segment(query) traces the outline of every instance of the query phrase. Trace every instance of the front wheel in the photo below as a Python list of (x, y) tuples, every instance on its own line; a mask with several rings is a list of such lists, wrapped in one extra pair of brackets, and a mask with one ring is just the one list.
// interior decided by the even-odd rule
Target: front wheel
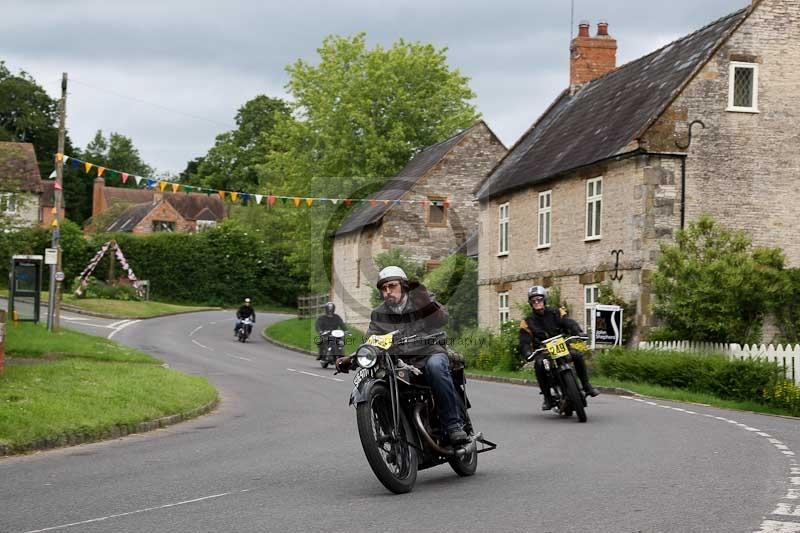
[(325, 369), (328, 367), (329, 363), (327, 360), (320, 360), (320, 364), (323, 369)]
[[(457, 457), (453, 457), (447, 461), (456, 474), (461, 477), (467, 477), (473, 475), (477, 468), (478, 455), (477, 450), (477, 443), (473, 440), (465, 447), (466, 452), (463, 456)], [(459, 405), (462, 417), (465, 424), (465, 429), (470, 436), (474, 434), (470, 419), (465, 407), (465, 403), (461, 397), (459, 397)]]
[(577, 385), (574, 373), (571, 371), (567, 371), (562, 374), (562, 379), (564, 383), (565, 394), (571, 406), (574, 410), (578, 418), (579, 422), (583, 423), (587, 421), (587, 417), (584, 406), (582, 397)]
[(356, 411), (358, 432), (365, 455), (375, 475), (386, 488), (396, 494), (408, 493), (412, 490), (417, 476), (418, 458), (415, 450), (411, 447), (409, 440), (413, 434), (405, 415), (400, 411), (400, 434), (393, 438), (392, 403), (388, 388), (384, 385), (377, 383), (370, 390), (367, 400), (357, 406)]

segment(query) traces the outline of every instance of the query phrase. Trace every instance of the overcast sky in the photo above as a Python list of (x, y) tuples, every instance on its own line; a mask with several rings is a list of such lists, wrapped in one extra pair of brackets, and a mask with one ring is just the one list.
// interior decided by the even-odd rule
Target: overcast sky
[[(511, 146), (569, 82), (570, 0), (408, 0), (390, 3), (373, 0), (306, 1), (238, 0), (215, 2), (200, 0), (69, 0), (4, 0), (0, 25), (0, 57), (12, 71), (26, 70), (54, 97), (59, 97), (61, 72), (68, 72), (70, 80), (67, 127), (74, 143), (83, 148), (97, 129), (119, 132), (132, 138), (146, 162), (161, 171), (180, 172), (189, 160), (205, 154), (218, 134), (233, 128), (236, 111), (246, 101), (259, 94), (286, 98), (284, 67), (300, 58), (316, 64), (316, 49), (327, 34), (351, 35), (364, 30), (370, 44), (389, 46), (399, 38), (448, 47), (448, 64), (471, 78), (471, 88), (478, 94), (474, 103), (504, 143)], [(749, 4), (749, 0), (575, 0), (575, 27), (581, 19), (591, 22), (593, 35), (598, 21), (606, 19), (610, 34), (618, 40), (618, 65), (628, 62)]]

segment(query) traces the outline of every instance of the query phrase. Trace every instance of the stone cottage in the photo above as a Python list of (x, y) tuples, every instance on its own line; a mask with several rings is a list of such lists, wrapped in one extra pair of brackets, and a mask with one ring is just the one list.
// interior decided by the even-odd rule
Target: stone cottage
[(607, 23), (598, 24), (596, 36), (590, 36), (589, 25), (583, 23), (571, 47), (570, 84), (522, 137), (480, 187), (479, 290), (479, 323), (496, 328), (504, 320), (520, 318), (514, 304), (526, 302), (526, 288), (531, 285), (558, 286), (579, 322), (586, 322), (588, 309), (597, 299), (599, 284), (610, 282), (617, 294), (637, 304), (637, 336), (652, 325), (650, 276), (656, 265), (660, 241), (671, 239), (675, 230), (706, 213), (728, 228), (745, 230), (757, 245), (783, 247), (790, 266), (800, 266), (800, 227), (797, 223), (800, 164), (800, 4), (797, 0), (754, 0), (751, 4), (641, 58), (616, 68), (616, 41), (609, 35)]
[(338, 311), (347, 322), (363, 328), (368, 324), (371, 310), (370, 298), (378, 273), (373, 259), (385, 250), (402, 249), (414, 261), (425, 264), (428, 269), (435, 268), (442, 260), (464, 243), (477, 227), (478, 209), (474, 201), (475, 188), (506, 152), (506, 148), (484, 121), (480, 122), (450, 138), (417, 153), (400, 172), (372, 197), (378, 201), (373, 203), (366, 202), (356, 208), (337, 230), (333, 247), (332, 295)]
[(33, 145), (29, 143), (5, 142), (0, 142), (0, 216), (8, 227), (29, 227), (38, 225), (44, 222), (41, 198), (49, 181), (42, 180), (39, 169)]
[(93, 197), (93, 214), (86, 226), (87, 231), (126, 232), (140, 234), (164, 231), (194, 233), (215, 225), (227, 216), (222, 199), (215, 195), (210, 196), (205, 194), (161, 191), (152, 189), (143, 189), (107, 187), (103, 178), (99, 177), (94, 180)]

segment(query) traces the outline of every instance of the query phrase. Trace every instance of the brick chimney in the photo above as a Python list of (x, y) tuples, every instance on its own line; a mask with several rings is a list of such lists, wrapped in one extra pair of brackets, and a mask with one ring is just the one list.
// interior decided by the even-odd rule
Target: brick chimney
[(93, 187), (93, 198), (92, 215), (93, 217), (104, 211), (106, 209), (104, 193), (104, 178), (100, 177), (94, 178)]
[(608, 34), (608, 23), (603, 21), (598, 23), (597, 34), (594, 38), (590, 36), (590, 24), (583, 20), (579, 25), (579, 35), (572, 40), (570, 50), (571, 54), (570, 67), (570, 84), (571, 94), (575, 94), (581, 86), (615, 69), (616, 61), (617, 41)]

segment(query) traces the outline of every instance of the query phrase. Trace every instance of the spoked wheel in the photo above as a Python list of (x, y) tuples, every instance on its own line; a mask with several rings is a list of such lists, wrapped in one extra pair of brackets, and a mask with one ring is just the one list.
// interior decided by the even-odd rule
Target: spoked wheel
[[(451, 467), (459, 476), (464, 477), (470, 476), (474, 474), (477, 468), (478, 453), (477, 452), (477, 444), (474, 440), (465, 446), (466, 453), (459, 457), (454, 457), (448, 460)], [(474, 433), (468, 414), (464, 406), (464, 402), (459, 397), (462, 418), (466, 424), (464, 428), (471, 437)]]
[(328, 361), (323, 359), (324, 360), (320, 360), (320, 364), (322, 368), (327, 368), (329, 364), (329, 362)]
[(367, 401), (358, 405), (356, 411), (359, 436), (367, 459), (375, 475), (384, 486), (393, 493), (399, 494), (411, 492), (417, 476), (418, 462), (416, 451), (409, 445), (408, 440), (413, 433), (405, 416), (400, 411), (400, 434), (395, 437), (392, 436), (392, 405), (388, 388), (381, 384), (375, 384), (370, 390)]
[(583, 423), (587, 421), (587, 417), (584, 406), (582, 397), (577, 385), (574, 374), (571, 372), (566, 372), (562, 375), (565, 387), (565, 394), (576, 414), (579, 421)]

